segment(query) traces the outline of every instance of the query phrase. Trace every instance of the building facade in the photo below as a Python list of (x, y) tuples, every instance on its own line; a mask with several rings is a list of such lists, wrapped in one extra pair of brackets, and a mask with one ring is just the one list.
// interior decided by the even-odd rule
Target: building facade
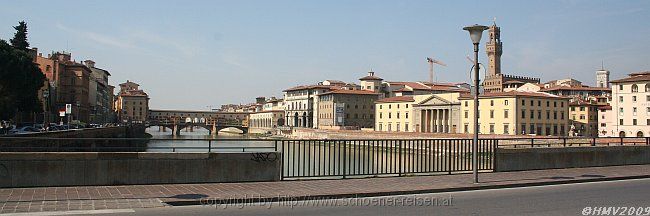
[(318, 120), (318, 128), (323, 129), (350, 129), (373, 128), (375, 121), (374, 103), (379, 97), (379, 93), (375, 93), (374, 88), (369, 88), (366, 90), (350, 90), (342, 89), (325, 92), (318, 95), (318, 112), (317, 116)]
[(414, 132), (415, 130), (413, 116), (413, 106), (416, 102), (413, 96), (398, 96), (394, 97), (390, 97), (377, 100), (375, 104), (375, 131), (382, 131), (391, 132), (395, 131)]
[(570, 125), (569, 136), (574, 136), (597, 137), (598, 135), (598, 109), (600, 105), (593, 101), (589, 101), (578, 99), (570, 102), (568, 107), (570, 107), (569, 112)]
[(91, 60), (87, 60), (83, 62), (91, 71), (89, 85), (89, 104), (90, 112), (89, 119), (90, 117), (89, 123), (94, 123), (99, 124), (111, 122), (111, 115), (113, 111), (112, 106), (113, 102), (110, 96), (114, 94), (108, 84), (110, 73), (106, 70), (99, 68), (95, 67), (95, 62)]
[(600, 132), (599, 136), (606, 137), (644, 137), (650, 135), (650, 71), (634, 73), (625, 78), (611, 81), (612, 95), (610, 103), (611, 110), (603, 109), (600, 110), (599, 116), (609, 118), (611, 123), (606, 122), (600, 125)]
[[(50, 83), (49, 98), (52, 101), (51, 110), (60, 110), (65, 108), (66, 104), (72, 104), (72, 119), (79, 123), (88, 123), (90, 119), (89, 87), (91, 70), (86, 66), (71, 59), (71, 54), (64, 52), (56, 52), (44, 58), (40, 53), (33, 59), (39, 68), (45, 75), (47, 79)], [(38, 52), (35, 48), (33, 52)]]
[(413, 105), (414, 111), (414, 128), (416, 132), (435, 133), (458, 133), (461, 122), (460, 116), (461, 108), (461, 104), (459, 100), (461, 93), (443, 93), (439, 94), (423, 95), (414, 96), (415, 101), (419, 101)]
[[(545, 93), (510, 91), (512, 92), (489, 93), (484, 94), (479, 97), (479, 133), (484, 134), (501, 134), (505, 135), (524, 134), (549, 135), (558, 136), (566, 136), (569, 128), (568, 124), (569, 102), (569, 98), (557, 96)], [(473, 97), (469, 95), (462, 95), (460, 99), (462, 110), (461, 116), (462, 132), (467, 133), (473, 133), (474, 129), (473, 121), (474, 117), (473, 108), (474, 104)]]
[(127, 82), (120, 84), (120, 91), (117, 98), (115, 102), (115, 106), (117, 117), (120, 122), (127, 123), (143, 123), (147, 120), (149, 116), (148, 111), (149, 113), (149, 97), (144, 91), (140, 89), (138, 84), (127, 80)]

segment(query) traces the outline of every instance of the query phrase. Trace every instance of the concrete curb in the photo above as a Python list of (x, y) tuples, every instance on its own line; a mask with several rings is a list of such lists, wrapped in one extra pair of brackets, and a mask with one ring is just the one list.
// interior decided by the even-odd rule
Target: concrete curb
[(255, 197), (239, 199), (213, 199), (208, 197), (204, 199), (194, 200), (170, 201), (166, 202), (162, 203), (172, 206), (204, 205), (205, 204), (233, 204), (250, 203), (267, 202), (290, 201), (298, 201), (324, 199), (334, 199), (357, 198), (384, 196), (406, 195), (415, 194), (437, 193), (450, 192), (469, 191), (493, 189), (516, 188), (537, 186), (554, 185), (608, 181), (638, 179), (650, 178), (650, 175), (638, 175), (636, 176), (606, 177), (582, 179), (565, 180), (538, 182), (522, 183), (498, 185), (491, 185), (464, 187), (428, 189), (420, 190), (398, 191), (374, 192), (365, 193), (345, 194), (317, 195), (313, 195), (278, 197)]

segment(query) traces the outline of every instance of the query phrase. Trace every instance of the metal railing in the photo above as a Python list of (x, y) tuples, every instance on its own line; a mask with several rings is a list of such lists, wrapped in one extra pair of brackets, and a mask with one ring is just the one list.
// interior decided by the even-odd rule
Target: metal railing
[(618, 146), (641, 145), (650, 145), (650, 137), (577, 137), (535, 137), (533, 138), (499, 138), (499, 143), (498, 148), (529, 148), (552, 147), (577, 147), (600, 146)]
[[(278, 150), (273, 140), (255, 139), (212, 139), (152, 138), (60, 138), (38, 137), (0, 137), (0, 152), (188, 152), (269, 152)], [(151, 142), (161, 142), (161, 141), (169, 143), (159, 143), (159, 145), (150, 145)], [(247, 143), (250, 145), (237, 145), (237, 143)]]
[[(472, 170), (472, 139), (426, 139), (422, 140), (406, 139), (400, 140), (284, 140), (278, 141), (282, 155), (283, 178), (338, 177), (346, 178), (352, 176), (366, 176), (394, 175), (398, 176), (420, 174), (449, 174), (457, 172), (467, 172)], [(478, 148), (479, 154), (479, 170), (492, 170), (493, 166), (494, 149), (499, 141), (495, 139), (480, 140)]]

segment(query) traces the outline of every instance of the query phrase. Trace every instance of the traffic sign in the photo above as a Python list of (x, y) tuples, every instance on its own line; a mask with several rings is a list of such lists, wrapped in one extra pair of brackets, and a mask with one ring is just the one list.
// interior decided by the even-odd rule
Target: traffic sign
[(71, 114), (72, 110), (72, 104), (66, 104), (65, 109), (65, 114)]

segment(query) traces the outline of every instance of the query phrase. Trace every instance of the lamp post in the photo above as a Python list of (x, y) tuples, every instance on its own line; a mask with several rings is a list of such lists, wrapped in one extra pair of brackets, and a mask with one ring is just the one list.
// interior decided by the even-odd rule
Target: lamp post
[(462, 29), (469, 32), (474, 48), (475, 59), (474, 60), (474, 115), (473, 113), (474, 121), (474, 130), (473, 139), (472, 154), (473, 152), (472, 164), (474, 183), (478, 183), (478, 157), (477, 153), (478, 149), (478, 136), (479, 132), (478, 123), (479, 121), (478, 116), (479, 108), (478, 110), (479, 100), (479, 68), (478, 57), (479, 45), (482, 34), (484, 30), (488, 29), (488, 27), (476, 24), (472, 26), (465, 27)]

